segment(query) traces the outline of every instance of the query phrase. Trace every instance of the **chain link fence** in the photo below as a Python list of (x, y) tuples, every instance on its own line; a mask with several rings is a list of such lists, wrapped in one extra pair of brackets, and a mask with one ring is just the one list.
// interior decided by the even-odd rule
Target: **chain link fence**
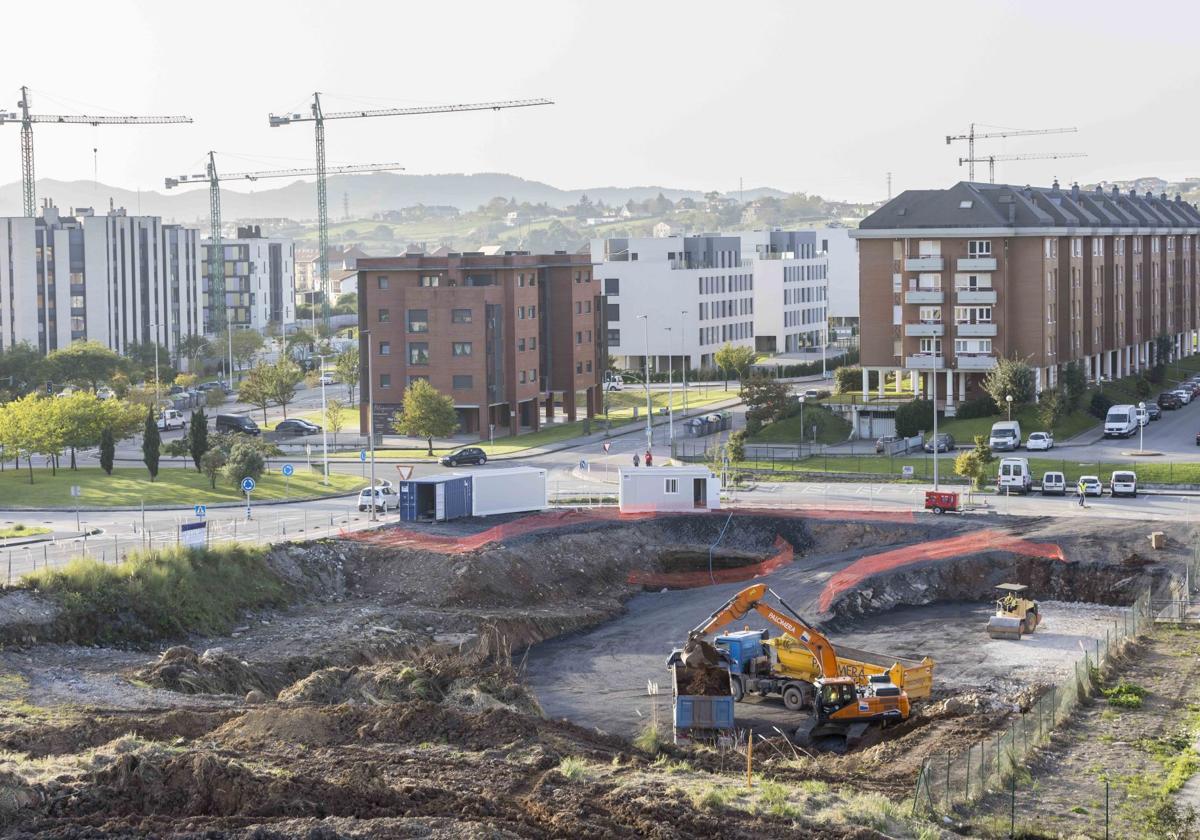
[(912, 810), (914, 815), (919, 813), (948, 814), (957, 806), (967, 806), (986, 795), (1014, 790), (1026, 763), (1037, 748), (1047, 743), (1053, 730), (1069, 718), (1082, 701), (1096, 692), (1092, 670), (1101, 667), (1131, 639), (1148, 630), (1154, 622), (1150, 592), (1146, 590), (1101, 639), (1096, 638), (1094, 651), (1087, 651), (1073, 666), (1072, 674), (1045, 694), (1027, 711), (1018, 715), (1008, 728), (969, 746), (966, 750), (926, 759), (915, 782)]

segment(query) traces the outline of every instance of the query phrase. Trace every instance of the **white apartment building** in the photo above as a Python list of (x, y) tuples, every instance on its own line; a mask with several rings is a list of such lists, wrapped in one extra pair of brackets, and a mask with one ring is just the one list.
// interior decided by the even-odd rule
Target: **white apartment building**
[(833, 329), (857, 327), (859, 317), (859, 263), (858, 242), (850, 237), (850, 228), (834, 228), (815, 229), (818, 250), (824, 252), (828, 260), (829, 300), (829, 318)]
[[(294, 242), (289, 239), (262, 237), (260, 226), (238, 227), (236, 239), (222, 239), (225, 261), (225, 291), (226, 317), (235, 329), (265, 330), (269, 323), (277, 323), (282, 331), (295, 320), (296, 266)], [(208, 261), (212, 248), (211, 239), (205, 239), (202, 269), (204, 280), (204, 331), (212, 334)]]
[(680, 369), (686, 356), (688, 369), (714, 366), (713, 356), (725, 343), (771, 352), (792, 352), (810, 346), (819, 346), (826, 331), (826, 268), (812, 232), (757, 231), (743, 234), (622, 238), (592, 241), (591, 253), (606, 301), (608, 352), (620, 368), (641, 369), (648, 352), (652, 371), (665, 370), (669, 363)]
[(66, 216), (47, 201), (39, 218), (15, 217), (0, 218), (0, 351), (25, 341), (45, 354), (70, 345), (73, 341), (92, 340), (123, 353), (130, 344), (156, 341), (170, 351), (185, 337), (202, 331), (198, 230), (163, 223), (160, 217), (128, 216), (124, 209), (112, 209), (104, 216), (96, 216), (91, 208), (75, 208)]
[(648, 352), (651, 371), (666, 370), (670, 359), (678, 369), (682, 367), (681, 357), (687, 356), (689, 369), (713, 366), (713, 354), (726, 343), (754, 348), (754, 281), (751, 265), (743, 265), (740, 241), (737, 236), (708, 235), (592, 240), (593, 275), (603, 280), (606, 308), (608, 353), (625, 369), (642, 369)]

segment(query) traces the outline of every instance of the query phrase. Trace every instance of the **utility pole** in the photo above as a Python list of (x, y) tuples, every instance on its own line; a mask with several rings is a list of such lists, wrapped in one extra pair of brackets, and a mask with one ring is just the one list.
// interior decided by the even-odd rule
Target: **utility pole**
[(893, 173), (889, 170), (886, 174), (887, 186), (887, 199), (890, 201), (892, 197), (892, 177)]

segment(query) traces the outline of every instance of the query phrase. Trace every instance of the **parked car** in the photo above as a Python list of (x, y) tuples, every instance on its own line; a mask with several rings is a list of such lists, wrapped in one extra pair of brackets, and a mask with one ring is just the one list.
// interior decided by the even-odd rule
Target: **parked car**
[(104, 400), (115, 398), (116, 395), (112, 388), (104, 386), (97, 389), (96, 394), (97, 399)]
[(1139, 425), (1135, 406), (1128, 404), (1119, 404), (1109, 408), (1103, 428), (1103, 434), (1104, 438), (1115, 437), (1123, 437), (1128, 438), (1137, 432)]
[(807, 400), (823, 399), (832, 395), (828, 390), (816, 389), (808, 389), (803, 392), (803, 397)]
[[(953, 436), (948, 433), (940, 433), (937, 435), (936, 452), (949, 452), (955, 448), (955, 442)], [(934, 439), (932, 435), (925, 443), (923, 448), (925, 452), (931, 453), (935, 451)]]
[(358, 511), (365, 512), (373, 505), (376, 511), (386, 514), (389, 509), (395, 509), (397, 505), (397, 495), (390, 484), (386, 483), (372, 488), (365, 488), (360, 491), (358, 502)]
[(1099, 497), (1103, 495), (1103, 487), (1098, 477), (1094, 475), (1085, 475), (1080, 477), (1079, 484), (1082, 485), (1085, 496), (1094, 496)]
[(882, 454), (887, 453), (891, 445), (902, 440), (901, 436), (895, 435), (886, 435), (877, 439), (875, 443), (875, 450), (876, 454)]
[(1162, 410), (1155, 402), (1146, 403), (1146, 410), (1150, 421), (1155, 421), (1161, 419), (1162, 415)]
[(1157, 398), (1157, 405), (1164, 410), (1174, 410), (1183, 407), (1183, 400), (1176, 394), (1172, 392), (1161, 392)]
[(1177, 388), (1171, 392), (1178, 396), (1183, 404), (1186, 405), (1190, 403), (1192, 399), (1192, 393), (1190, 389)]
[(187, 426), (187, 419), (183, 412), (176, 409), (165, 409), (159, 416), (157, 420), (157, 428), (161, 431), (169, 431), (175, 429), (181, 429)]
[(1020, 449), (1022, 442), (1022, 431), (1018, 421), (1000, 421), (993, 424), (989, 437), (989, 447), (996, 451)]
[(1062, 472), (1056, 471), (1047, 471), (1043, 476), (1041, 483), (1041, 491), (1042, 495), (1065, 495), (1066, 491), (1066, 483), (1065, 476)]
[(1026, 448), (1031, 451), (1040, 450), (1051, 450), (1055, 444), (1052, 432), (1031, 432), (1026, 442)]
[(324, 373), (318, 378), (318, 385), (329, 385), (336, 384), (336, 380), (332, 374)]
[(1134, 471), (1125, 471), (1113, 471), (1110, 477), (1109, 487), (1110, 493), (1113, 497), (1122, 496), (1137, 497), (1137, 478)]
[(196, 386), (196, 389), (202, 392), (206, 392), (213, 389), (223, 389), (223, 387), (218, 381), (211, 381), (203, 383)]
[(276, 433), (283, 435), (300, 435), (319, 434), (322, 430), (321, 426), (300, 418), (292, 418), (279, 422), (275, 428)]
[(260, 435), (261, 431), (253, 419), (248, 416), (231, 414), (218, 414), (215, 423), (215, 428), (218, 433), (239, 433), (251, 435)]
[(997, 488), (999, 492), (1006, 494), (1015, 492), (1025, 495), (1031, 490), (1032, 480), (1028, 459), (1021, 457), (1005, 457), (1001, 461), (997, 477)]
[(605, 385), (605, 389), (609, 392), (616, 392), (623, 391), (623, 382), (619, 379), (615, 379), (608, 381)]
[(467, 464), (484, 465), (487, 461), (487, 455), (480, 447), (467, 447), (445, 455), (441, 458), (440, 462), (442, 466), (459, 466)]

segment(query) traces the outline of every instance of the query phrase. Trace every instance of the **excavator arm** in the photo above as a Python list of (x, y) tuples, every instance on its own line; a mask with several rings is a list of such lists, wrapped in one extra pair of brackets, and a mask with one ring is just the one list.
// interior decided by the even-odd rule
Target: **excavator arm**
[(689, 647), (695, 648), (704, 637), (742, 619), (753, 610), (783, 632), (799, 641), (815, 658), (824, 677), (835, 677), (838, 673), (836, 650), (828, 639), (792, 611), (793, 616), (788, 616), (763, 601), (763, 597), (769, 592), (791, 611), (785, 602), (765, 584), (756, 584), (742, 590), (689, 633), (685, 654)]

